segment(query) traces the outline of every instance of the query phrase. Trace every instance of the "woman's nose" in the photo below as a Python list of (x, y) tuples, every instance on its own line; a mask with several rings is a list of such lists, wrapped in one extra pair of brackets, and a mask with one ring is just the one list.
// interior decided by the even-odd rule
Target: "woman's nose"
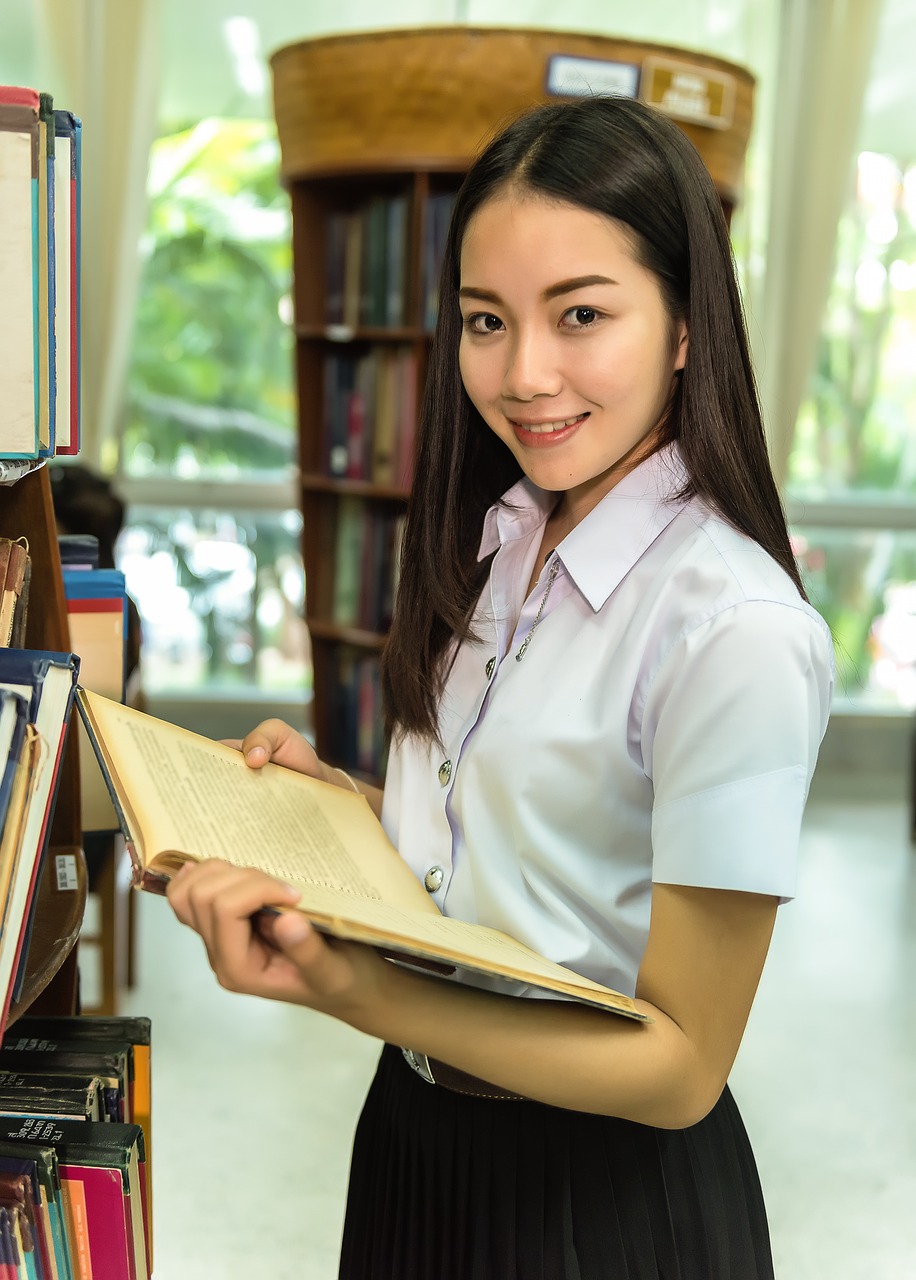
[(532, 332), (517, 334), (511, 345), (504, 378), (504, 391), (512, 399), (529, 400), (539, 396), (554, 396), (561, 390), (562, 380), (550, 341)]

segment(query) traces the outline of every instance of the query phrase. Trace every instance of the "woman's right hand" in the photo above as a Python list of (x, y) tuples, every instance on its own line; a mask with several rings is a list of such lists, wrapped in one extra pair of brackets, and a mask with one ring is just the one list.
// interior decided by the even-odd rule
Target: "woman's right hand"
[(269, 719), (260, 723), (242, 739), (224, 739), (224, 743), (241, 751), (249, 767), (256, 769), (263, 767), (268, 761), (329, 783), (339, 784), (334, 770), (322, 762), (309, 742), (293, 727), (278, 719)]

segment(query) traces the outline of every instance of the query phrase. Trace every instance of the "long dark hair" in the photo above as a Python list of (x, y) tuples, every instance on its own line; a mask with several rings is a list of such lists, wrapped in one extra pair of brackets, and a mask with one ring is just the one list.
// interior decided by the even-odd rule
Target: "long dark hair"
[(490, 566), (477, 560), (485, 512), (523, 473), (508, 449), (486, 426), (466, 394), (459, 373), (460, 310), (458, 302), (461, 246), (469, 221), (485, 201), (507, 186), (548, 196), (607, 216), (630, 229), (636, 259), (656, 276), (672, 320), (687, 320), (689, 352), (663, 427), (665, 441), (677, 439), (688, 477), (682, 496), (697, 495), (767, 551), (784, 568), (804, 596), (767, 450), (729, 236), (719, 197), (701, 158), (684, 133), (658, 111), (629, 98), (599, 97), (535, 108), (505, 128), (484, 150), (466, 176), (454, 206), (441, 275), (439, 313), (420, 418), (416, 478), (408, 508), (395, 616), (381, 664), (388, 731), (438, 740), (437, 708), (447, 670), (446, 656), (451, 640), (469, 638), (471, 616)]

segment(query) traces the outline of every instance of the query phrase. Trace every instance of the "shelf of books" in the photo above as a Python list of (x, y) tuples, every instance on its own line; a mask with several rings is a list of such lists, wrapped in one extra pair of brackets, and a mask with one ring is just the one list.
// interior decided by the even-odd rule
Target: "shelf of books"
[(150, 1027), (148, 1018), (80, 1017), (76, 948), (87, 897), (79, 754), (70, 718), (82, 659), (68, 621), (74, 589), (65, 585), (47, 462), (79, 451), (79, 318), (81, 125), (70, 112), (55, 110), (50, 94), (0, 85), (0, 472), (0, 1054), (0, 1276), (25, 1280), (144, 1279), (152, 1274), (150, 1179)]
[(593, 35), (520, 29), (433, 27), (317, 38), (286, 46), (271, 58), (282, 172), (292, 200), (296, 358), (307, 619), (313, 647), (315, 744), (323, 759), (378, 782), (385, 772), (378, 667), (396, 593), (400, 536), (413, 476), (417, 416), (437, 311), (438, 277), (453, 198), (473, 157), (500, 122), (536, 103), (607, 91), (645, 97), (673, 116), (700, 149), (720, 192), (727, 215), (739, 197), (741, 173), (751, 119), (752, 77), (741, 67), (693, 52)]
[(296, 183), (292, 200), (298, 248), (296, 261), (297, 373), (302, 421), (321, 425), (318, 430), (302, 430), (300, 451), (302, 509), (307, 530), (304, 551), (314, 671), (316, 732), (325, 756), (372, 779), (380, 777), (384, 764), (377, 660), (391, 620), (401, 532), (413, 473), (414, 433), (430, 335), (435, 322), (438, 271), (451, 203), (461, 177), (459, 172), (402, 171)]

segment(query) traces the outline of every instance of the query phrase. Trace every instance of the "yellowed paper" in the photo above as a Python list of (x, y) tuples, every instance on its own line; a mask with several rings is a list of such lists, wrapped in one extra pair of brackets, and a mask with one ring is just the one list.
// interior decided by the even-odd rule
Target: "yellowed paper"
[(240, 752), (83, 690), (79, 693), (107, 742), (109, 761), (116, 756), (118, 784), (137, 825), (131, 834), (141, 850), (144, 863), (150, 866), (160, 852), (177, 851), (198, 859), (217, 857), (239, 866), (256, 866), (275, 876), (307, 886), (325, 886), (340, 895), (388, 901), (427, 914), (439, 914), (434, 903), (392, 847), (364, 797), (270, 764), (259, 770), (249, 769)]

